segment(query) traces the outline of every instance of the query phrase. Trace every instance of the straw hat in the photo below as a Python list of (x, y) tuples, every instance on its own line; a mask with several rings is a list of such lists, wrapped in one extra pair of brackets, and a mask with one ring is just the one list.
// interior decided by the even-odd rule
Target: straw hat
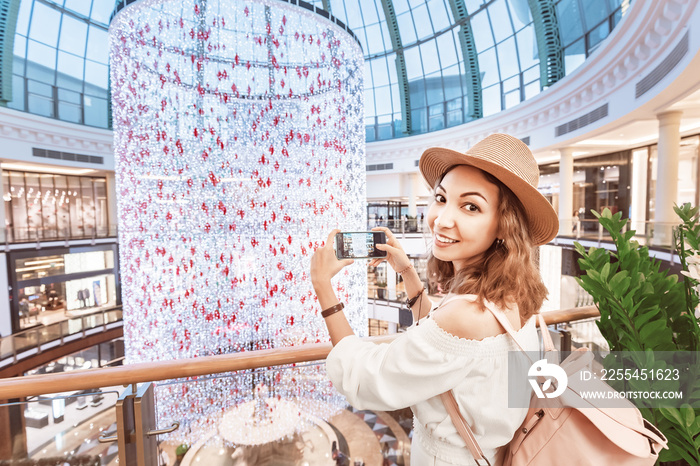
[(463, 153), (450, 149), (437, 147), (428, 149), (422, 154), (419, 164), (420, 171), (430, 186), (434, 187), (438, 179), (450, 168), (457, 165), (469, 165), (480, 169), (494, 176), (510, 189), (521, 202), (528, 220), (531, 237), (536, 245), (546, 244), (557, 235), (559, 224), (557, 215), (549, 201), (537, 190), (539, 178), (539, 168), (529, 147), (518, 139), (506, 134), (494, 134), (487, 137)]

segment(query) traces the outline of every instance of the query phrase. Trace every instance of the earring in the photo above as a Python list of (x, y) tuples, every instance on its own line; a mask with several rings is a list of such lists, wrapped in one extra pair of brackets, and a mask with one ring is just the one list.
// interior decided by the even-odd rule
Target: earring
[(496, 242), (497, 247), (502, 247), (504, 244), (504, 239), (497, 239)]

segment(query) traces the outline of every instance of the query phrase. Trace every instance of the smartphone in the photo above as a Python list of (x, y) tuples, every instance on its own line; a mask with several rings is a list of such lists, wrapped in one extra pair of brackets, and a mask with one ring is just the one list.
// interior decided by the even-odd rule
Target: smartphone
[(386, 236), (384, 232), (378, 231), (366, 231), (362, 232), (341, 232), (335, 235), (335, 243), (336, 257), (339, 259), (362, 259), (366, 258), (370, 259), (377, 258), (386, 257), (386, 251), (382, 251), (376, 248), (376, 244), (382, 244), (386, 243)]

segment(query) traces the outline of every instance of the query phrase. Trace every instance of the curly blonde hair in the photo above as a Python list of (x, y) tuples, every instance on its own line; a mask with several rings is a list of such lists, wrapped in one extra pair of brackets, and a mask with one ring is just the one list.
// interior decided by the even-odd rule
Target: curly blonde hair
[[(511, 190), (489, 173), (482, 171), (487, 180), (499, 188), (499, 203), (498, 210), (499, 234), (503, 241), (495, 241), (485, 253), (483, 260), (470, 265), (456, 272), (452, 263), (437, 259), (431, 252), (428, 257), (428, 276), (443, 289), (456, 294), (473, 294), (479, 297), (478, 302), (489, 301), (504, 309), (517, 304), (522, 322), (538, 312), (547, 294), (547, 290), (542, 281), (536, 262), (536, 251), (530, 236), (526, 217), (521, 203)], [(439, 185), (446, 174), (456, 166), (452, 166), (438, 180), (434, 186)]]

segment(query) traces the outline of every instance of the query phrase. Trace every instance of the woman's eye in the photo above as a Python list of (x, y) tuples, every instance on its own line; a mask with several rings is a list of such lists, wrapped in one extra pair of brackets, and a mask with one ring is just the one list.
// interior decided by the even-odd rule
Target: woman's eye
[(445, 202), (445, 198), (444, 196), (440, 194), (436, 194), (435, 197), (435, 201), (441, 203)]
[(472, 212), (476, 212), (480, 211), (479, 207), (477, 205), (470, 203), (468, 204), (466, 204), (465, 207), (468, 211)]

